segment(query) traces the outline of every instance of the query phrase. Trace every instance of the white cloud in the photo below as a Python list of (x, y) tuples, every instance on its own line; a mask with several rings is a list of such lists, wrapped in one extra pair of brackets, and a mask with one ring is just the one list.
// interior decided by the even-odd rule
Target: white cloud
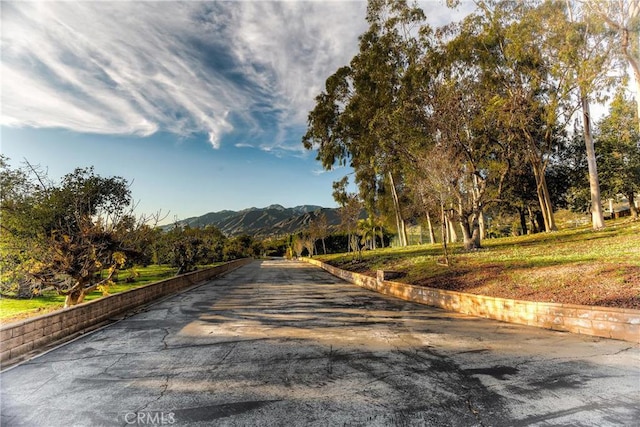
[(193, 27), (190, 21), (190, 9), (178, 4), (88, 2), (66, 3), (13, 3), (3, 5), (2, 55), (2, 86), (3, 124), (67, 128), (75, 131), (103, 133), (124, 133), (148, 135), (161, 128), (182, 135), (197, 131), (209, 133), (212, 145), (217, 146), (221, 134), (233, 128), (226, 118), (226, 111), (242, 98), (236, 94), (231, 98), (225, 89), (226, 82), (213, 76), (204, 81), (199, 81), (201, 69), (197, 59), (181, 41), (180, 36), (187, 36)]
[[(233, 123), (240, 123), (256, 136), (262, 134), (260, 114), (272, 114), (276, 121), (274, 128), (301, 121), (327, 74), (342, 60), (349, 60), (358, 31), (350, 26), (363, 8), (361, 3), (353, 2), (324, 4), (318, 3), (241, 2), (237, 3), (163, 2), (18, 2), (3, 4), (2, 25), (2, 124), (13, 126), (60, 127), (82, 132), (149, 135), (161, 129), (184, 136), (196, 132), (207, 133), (212, 146), (218, 147), (223, 136), (234, 129)], [(242, 76), (242, 83), (233, 78)]]
[(234, 146), (237, 148), (255, 148), (253, 145), (245, 142), (239, 142), (241, 143), (236, 143)]
[[(279, 102), (276, 107), (282, 111), (282, 118), (293, 123), (303, 123), (315, 97), (323, 87), (325, 79), (339, 67), (348, 63), (357, 50), (357, 37), (367, 27), (364, 18), (366, 2), (242, 2), (235, 10), (234, 20), (238, 23), (233, 34), (233, 51), (246, 67), (245, 72), (271, 91)], [(259, 71), (255, 71), (255, 64), (259, 65)]]
[(242, 132), (252, 145), (271, 152), (299, 153), (302, 144), (289, 138), (291, 131), (304, 127), (315, 96), (322, 90), (325, 79), (339, 67), (348, 63), (357, 50), (357, 37), (366, 29), (364, 1), (340, 1), (147, 2), (3, 2), (1, 43), (2, 65), (2, 125), (64, 128), (80, 132), (149, 135), (161, 130), (185, 136), (195, 133), (205, 133), (213, 147), (218, 148), (225, 134), (235, 131)]

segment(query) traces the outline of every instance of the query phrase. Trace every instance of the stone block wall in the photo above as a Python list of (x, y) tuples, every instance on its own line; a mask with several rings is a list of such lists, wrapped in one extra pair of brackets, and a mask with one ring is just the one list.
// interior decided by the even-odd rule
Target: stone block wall
[(376, 278), (343, 270), (314, 259), (305, 258), (304, 261), (319, 266), (334, 275), (361, 287), (405, 300), (441, 308), (446, 310), (513, 323), (539, 327), (543, 328), (640, 343), (640, 310), (567, 304), (534, 302), (492, 297), (424, 287), (385, 280), (385, 273), (379, 270)]
[(113, 317), (158, 299), (207, 280), (214, 278), (251, 262), (251, 258), (232, 261), (215, 267), (185, 274), (112, 295), (101, 298), (47, 314), (17, 322), (7, 324), (0, 326), (0, 364), (4, 365), (28, 353), (66, 338), (72, 338), (104, 325)]

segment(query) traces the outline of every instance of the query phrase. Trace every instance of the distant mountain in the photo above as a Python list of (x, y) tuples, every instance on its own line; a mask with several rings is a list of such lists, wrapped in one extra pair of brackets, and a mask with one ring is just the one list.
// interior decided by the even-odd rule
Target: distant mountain
[[(306, 205), (287, 208), (276, 204), (263, 208), (250, 208), (239, 211), (224, 210), (219, 212), (211, 212), (198, 217), (193, 217), (178, 221), (178, 224), (193, 227), (204, 227), (208, 225), (215, 226), (228, 236), (235, 236), (243, 234), (247, 234), (258, 237), (267, 237), (291, 234), (303, 230), (310, 222), (314, 218), (324, 212), (329, 226), (335, 228), (340, 222), (337, 209), (329, 208), (313, 205)], [(164, 229), (169, 229), (174, 225), (167, 225)]]
[(328, 208), (320, 208), (313, 211), (310, 211), (295, 215), (278, 222), (278, 223), (255, 230), (255, 235), (265, 237), (291, 234), (306, 229), (312, 220), (318, 217), (319, 215), (324, 214), (327, 219), (327, 223), (330, 229), (335, 229), (341, 223), (338, 212), (338, 209)]

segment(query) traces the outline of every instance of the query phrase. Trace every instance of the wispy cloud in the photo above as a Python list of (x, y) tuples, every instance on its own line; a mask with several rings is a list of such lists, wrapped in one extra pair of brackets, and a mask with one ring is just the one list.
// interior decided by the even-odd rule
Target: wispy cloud
[[(2, 81), (2, 125), (65, 128), (73, 131), (112, 134), (150, 135), (158, 131), (167, 131), (178, 135), (207, 134), (210, 144), (217, 149), (226, 138), (279, 155), (303, 155), (299, 138), (316, 95), (322, 90), (325, 79), (339, 67), (348, 63), (358, 48), (357, 38), (366, 28), (365, 16), (366, 2), (358, 1), (119, 2), (3, 2), (0, 46)], [(449, 12), (442, 0), (424, 2), (425, 11), (439, 20), (446, 20)]]
[(237, 143), (233, 145), (237, 148), (253, 148), (255, 147), (251, 144), (243, 142), (239, 143)]
[(230, 2), (212, 3), (190, 2), (3, 2), (2, 25), (2, 124), (12, 126), (57, 127), (82, 132), (149, 135), (161, 130), (183, 135), (206, 133), (212, 146), (218, 148), (226, 133), (241, 132), (268, 143), (271, 149), (285, 144), (284, 128), (303, 124), (314, 97), (330, 72), (350, 59), (356, 48), (356, 39), (363, 26), (364, 3), (360, 2)]

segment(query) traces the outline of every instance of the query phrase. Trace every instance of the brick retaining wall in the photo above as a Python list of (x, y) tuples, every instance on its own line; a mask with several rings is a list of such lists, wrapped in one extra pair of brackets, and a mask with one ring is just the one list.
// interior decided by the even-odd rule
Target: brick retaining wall
[(445, 309), (451, 311), (513, 323), (569, 332), (640, 343), (640, 310), (568, 304), (533, 302), (485, 296), (425, 287), (384, 280), (384, 273), (378, 270), (378, 279), (364, 275), (343, 270), (314, 259), (304, 258), (303, 260), (324, 269), (334, 275), (361, 287), (405, 300)]
[(57, 341), (85, 333), (106, 323), (113, 317), (125, 312), (201, 282), (214, 278), (251, 262), (251, 258), (232, 261), (215, 267), (185, 274), (112, 295), (104, 297), (65, 309), (60, 310), (44, 315), (0, 326), (0, 362), (3, 366), (9, 361), (46, 346)]

